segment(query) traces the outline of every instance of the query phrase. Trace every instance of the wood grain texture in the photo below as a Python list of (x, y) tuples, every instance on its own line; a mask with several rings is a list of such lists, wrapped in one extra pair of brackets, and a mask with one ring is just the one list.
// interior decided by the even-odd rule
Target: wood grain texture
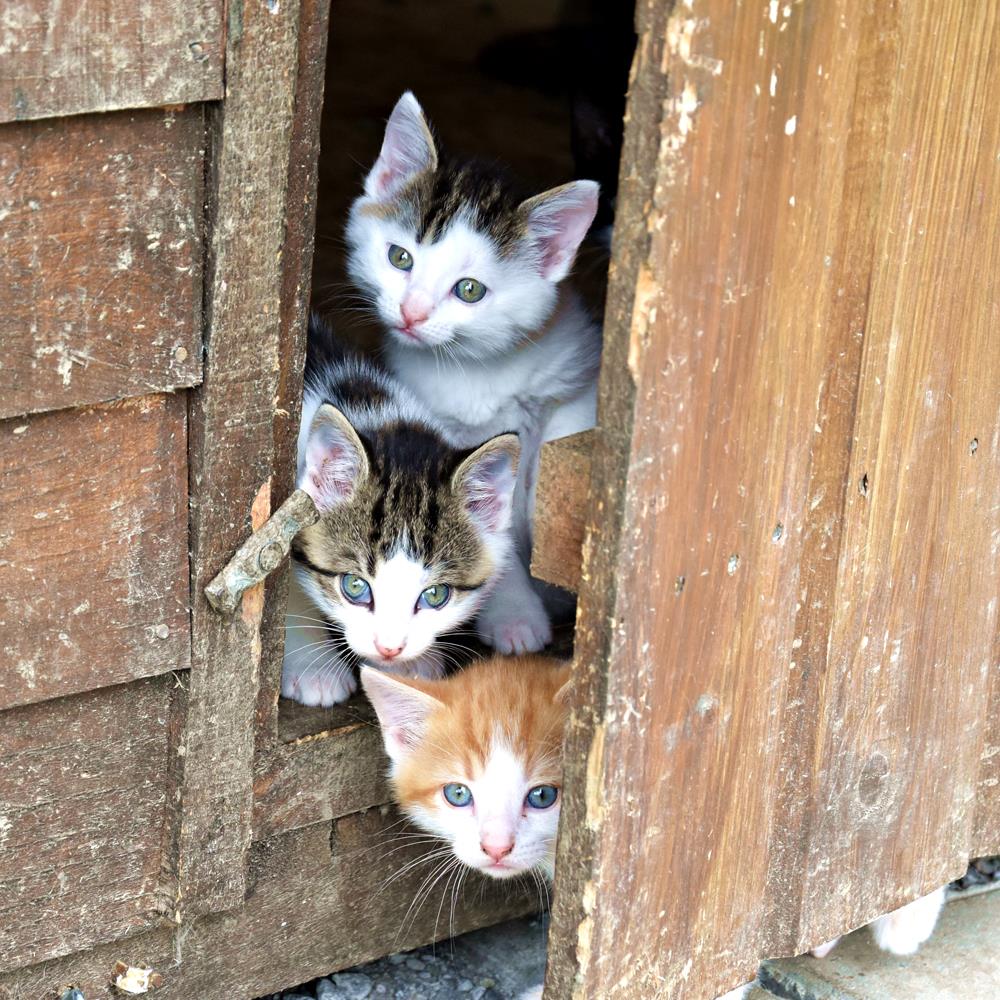
[(750, 978), (759, 957), (798, 953), (957, 875), (976, 851), (974, 784), (981, 776), (988, 683), (997, 627), (996, 521), (999, 371), (986, 342), (997, 311), (997, 138), (988, 95), (997, 91), (996, 12), (978, 4), (881, 4), (865, 0), (752, 8), (698, 1), (672, 10), (644, 5), (622, 180), (578, 629), (579, 703), (570, 724), (562, 840), (548, 979), (553, 995), (579, 997), (714, 996)]
[(167, 764), (167, 717), (172, 677), (151, 679), (49, 703), (10, 710), (0, 715), (0, 972), (21, 967), (122, 937), (161, 922), (161, 840), (165, 803), (162, 773)]
[[(320, 126), (324, 95), (324, 78), (329, 30), (329, 0), (301, 0), (295, 103), (288, 161), (288, 186), (280, 310), (281, 331), (278, 352), (282, 360), (276, 393), (274, 431), (274, 476), (272, 480), (272, 502), (278, 506), (294, 490), (297, 465), (297, 443), (302, 397), (302, 379), (305, 360), (306, 330), (311, 291), (311, 273), (315, 239)], [(258, 747), (273, 746), (277, 727), (277, 708), (285, 635), (288, 563), (268, 580), (262, 629), (262, 663), (257, 722)]]
[[(825, 762), (812, 791), (816, 818), (806, 865), (815, 874), (803, 918), (803, 935), (827, 935), (830, 897), (843, 920), (859, 923), (961, 873), (970, 854), (993, 853), (1000, 845), (1000, 827), (978, 843), (974, 831), (980, 759), (987, 742), (987, 699), (970, 700), (970, 693), (989, 691), (1000, 621), (1000, 362), (997, 335), (1000, 324), (1000, 126), (992, 97), (1000, 91), (1000, 12), (995, 5), (957, 3), (900, 6), (897, 29), (898, 68), (894, 78), (866, 324), (836, 587), (828, 597), (833, 608), (828, 665), (836, 671), (837, 687), (825, 692), (816, 755)], [(870, 898), (848, 898), (844, 869), (869, 887)]]
[(60, 412), (0, 423), (0, 505), (4, 520), (0, 539), (0, 709), (188, 667), (190, 646), (187, 574), (187, 478), (185, 402), (181, 397), (158, 395), (85, 410)]
[[(245, 906), (231, 913), (206, 916), (175, 931), (157, 931), (0, 977), (0, 997), (4, 1000), (39, 1000), (67, 982), (79, 985), (88, 999), (121, 997), (108, 983), (108, 972), (118, 959), (151, 966), (164, 976), (166, 986), (155, 995), (166, 1000), (244, 1000), (298, 984), (304, 980), (380, 956), (392, 940), (403, 951), (445, 936), (451, 923), (450, 898), (442, 882), (413, 913), (407, 913), (418, 889), (432, 869), (419, 865), (387, 886), (384, 882), (418, 854), (408, 846), (391, 855), (398, 816), (392, 811), (375, 810), (330, 823), (323, 823), (254, 845), (250, 857), (250, 892)], [(456, 908), (453, 929), (462, 932), (532, 911), (538, 904), (534, 893), (469, 876)]]
[(589, 501), (591, 476), (591, 455), (594, 433), (587, 431), (546, 443), (542, 448), (535, 504), (531, 571), (534, 577), (575, 592), (579, 587), (584, 531)]
[(263, 583), (247, 591), (235, 616), (221, 618), (208, 604), (202, 591), (253, 529), (260, 527), (270, 515), (274, 420), (281, 359), (281, 303), (290, 147), (296, 84), (299, 6), (293, 2), (276, 8), (256, 3), (233, 7), (227, 49), (227, 99), (210, 116), (209, 231), (204, 383), (190, 397), (192, 653), (179, 854), (178, 920), (240, 905), (246, 892), (246, 859), (251, 837), (252, 779), (264, 595)]
[(6, 0), (0, 26), (0, 122), (91, 112), (216, 100), (223, 95), (223, 2), (219, 0), (162, 0), (152, 5), (126, 0), (78, 0), (70, 5), (57, 0)]
[(254, 788), (253, 839), (261, 840), (315, 823), (329, 820), (392, 802), (386, 777), (387, 763), (377, 722), (367, 701), (359, 697), (330, 710), (312, 709), (283, 700), (281, 704), (281, 735), (286, 741), (271, 750), (257, 766)]
[(201, 108), (178, 111), (153, 111), (11, 125), (0, 129), (0, 174), (6, 181), (0, 192), (0, 285), (4, 290), (4, 312), (0, 324), (0, 417), (90, 403), (192, 385), (201, 378), (201, 231), (204, 128)]

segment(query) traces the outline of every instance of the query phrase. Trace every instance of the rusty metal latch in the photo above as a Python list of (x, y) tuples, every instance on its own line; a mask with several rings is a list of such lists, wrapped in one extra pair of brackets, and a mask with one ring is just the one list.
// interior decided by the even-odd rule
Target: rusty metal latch
[(289, 553), (292, 540), (302, 530), (318, 521), (319, 513), (311, 497), (303, 490), (297, 488), (266, 522), (244, 542), (228, 563), (205, 588), (205, 596), (214, 610), (227, 615), (232, 614), (239, 605), (246, 590), (262, 581), (277, 568)]

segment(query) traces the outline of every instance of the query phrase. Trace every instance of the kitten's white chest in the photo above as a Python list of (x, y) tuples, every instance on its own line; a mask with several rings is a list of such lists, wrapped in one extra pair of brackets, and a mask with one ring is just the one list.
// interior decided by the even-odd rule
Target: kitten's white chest
[(557, 433), (569, 433), (592, 425), (594, 388), (600, 352), (600, 332), (586, 314), (575, 295), (566, 290), (559, 308), (543, 334), (536, 340), (504, 354), (479, 358), (459, 358), (389, 345), (388, 360), (394, 375), (435, 415), (458, 446), (471, 446), (499, 433), (540, 434), (555, 412), (568, 409), (567, 426)]
[(392, 358), (394, 375), (429, 408), (456, 445), (465, 447), (480, 443), (487, 438), (506, 431), (520, 432), (536, 425), (544, 406), (518, 397), (523, 388), (521, 381), (502, 366), (499, 371), (475, 370), (476, 363), (439, 365), (436, 358), (427, 358), (408, 352), (408, 356)]

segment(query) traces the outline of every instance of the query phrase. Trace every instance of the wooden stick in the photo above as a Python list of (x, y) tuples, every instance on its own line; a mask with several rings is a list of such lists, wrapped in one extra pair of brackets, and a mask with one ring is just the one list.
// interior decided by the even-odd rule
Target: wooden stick
[(311, 497), (303, 490), (297, 488), (258, 531), (252, 534), (243, 544), (225, 567), (205, 588), (205, 596), (214, 609), (223, 614), (232, 614), (239, 605), (245, 591), (262, 580), (280, 565), (289, 552), (292, 540), (301, 530), (317, 521), (320, 515)]

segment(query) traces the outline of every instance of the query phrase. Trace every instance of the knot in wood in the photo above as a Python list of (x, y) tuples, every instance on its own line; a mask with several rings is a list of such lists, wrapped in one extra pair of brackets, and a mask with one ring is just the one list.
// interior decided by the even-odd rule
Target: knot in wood
[(884, 792), (885, 782), (890, 770), (888, 760), (884, 754), (876, 752), (867, 761), (858, 779), (858, 791), (861, 802), (866, 806), (874, 805)]
[(282, 545), (276, 541), (272, 541), (262, 548), (258, 556), (257, 562), (260, 570), (263, 574), (268, 574), (278, 567), (285, 555)]

